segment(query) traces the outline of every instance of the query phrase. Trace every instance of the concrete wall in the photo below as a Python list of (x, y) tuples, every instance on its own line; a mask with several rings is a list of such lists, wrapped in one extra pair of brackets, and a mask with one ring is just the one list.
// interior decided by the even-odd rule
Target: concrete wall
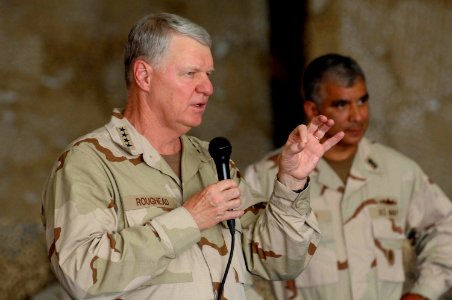
[[(0, 137), (3, 143), (0, 152), (0, 299), (25, 299), (53, 280), (48, 268), (39, 218), (41, 188), (53, 162), (65, 145), (78, 136), (108, 122), (111, 108), (124, 106), (125, 92), (123, 80), (122, 49), (129, 27), (140, 17), (150, 12), (167, 11), (181, 14), (203, 25), (213, 36), (216, 73), (214, 77), (215, 94), (211, 99), (203, 125), (191, 133), (207, 140), (219, 135), (228, 136), (233, 144), (233, 157), (242, 168), (271, 149), (272, 121), (270, 109), (267, 6), (264, 0), (229, 1), (225, 0), (122, 1), (54, 0), (41, 1), (23, 0), (0, 0)], [(368, 77), (373, 119), (368, 135), (398, 149), (415, 159), (451, 197), (452, 187), (448, 180), (452, 172), (451, 143), (452, 86), (450, 82), (452, 65), (450, 29), (452, 25), (452, 2), (445, 0), (380, 0), (310, 0), (309, 5), (306, 45), (309, 60), (318, 55), (334, 51), (353, 56), (362, 64)]]

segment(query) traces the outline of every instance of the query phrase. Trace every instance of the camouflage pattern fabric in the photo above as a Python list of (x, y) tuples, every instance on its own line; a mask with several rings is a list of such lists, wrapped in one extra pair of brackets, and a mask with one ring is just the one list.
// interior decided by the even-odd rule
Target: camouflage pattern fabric
[[(184, 201), (203, 188), (217, 181), (215, 166), (208, 152), (208, 143), (193, 137), (182, 136), (181, 181), (152, 146), (116, 109), (107, 125), (75, 141), (59, 158), (54, 167), (43, 194), (43, 221), (45, 225), (49, 259), (56, 275), (63, 286), (74, 298), (110, 299), (214, 299), (227, 263), (231, 238), (225, 221), (207, 230), (200, 231), (191, 215), (182, 205)], [(274, 181), (275, 191), (269, 201), (255, 193), (247, 186), (231, 160), (231, 177), (238, 183), (241, 190), (242, 205), (247, 211), (237, 222), (235, 252), (225, 287), (224, 299), (245, 299), (245, 288), (252, 284), (250, 272), (267, 279), (284, 279), (296, 277), (308, 263), (320, 240), (317, 224), (309, 204), (309, 187), (299, 194)]]
[[(278, 299), (400, 299), (406, 274), (403, 266), (402, 247), (409, 240), (418, 254), (419, 276), (410, 291), (436, 299), (448, 289), (452, 283), (452, 203), (436, 184), (432, 183), (416, 163), (392, 149), (377, 143), (370, 143), (366, 138), (360, 142), (347, 182), (345, 186), (325, 160), (321, 159), (311, 176), (311, 206), (317, 217), (322, 237), (318, 248), (308, 267), (294, 281), (284, 282), (276, 282), (273, 286)], [(261, 161), (247, 168), (245, 175), (247, 182), (255, 189), (267, 195), (271, 193), (272, 185), (277, 169), (275, 162), (279, 149)]]

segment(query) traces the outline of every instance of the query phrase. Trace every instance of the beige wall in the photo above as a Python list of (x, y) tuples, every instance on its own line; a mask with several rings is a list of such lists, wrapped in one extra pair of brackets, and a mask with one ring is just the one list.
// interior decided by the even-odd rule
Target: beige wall
[[(168, 11), (181, 14), (205, 26), (213, 36), (216, 73), (214, 77), (215, 94), (211, 99), (203, 125), (191, 133), (208, 140), (220, 134), (229, 137), (233, 145), (233, 156), (242, 168), (271, 149), (271, 121), (269, 91), (267, 6), (265, 1), (194, 0), (154, 1), (65, 0), (57, 1), (8, 0), (0, 2), (0, 136), (3, 144), (0, 148), (0, 281), (0, 294), (8, 299), (22, 299), (39, 289), (50, 280), (39, 218), (41, 189), (52, 163), (66, 144), (75, 138), (108, 122), (111, 108), (124, 106), (125, 94), (122, 65), (122, 48), (127, 33), (134, 20), (149, 12)], [(384, 142), (411, 156), (451, 195), (452, 187), (449, 183), (452, 167), (450, 156), (452, 149), (450, 129), (452, 108), (451, 83), (452, 61), (450, 36), (452, 3), (448, 1), (410, 0), (355, 1), (351, 0), (310, 0), (306, 45), (309, 58), (328, 52), (335, 51), (354, 56), (367, 72), (372, 103), (373, 123), (368, 136)]]

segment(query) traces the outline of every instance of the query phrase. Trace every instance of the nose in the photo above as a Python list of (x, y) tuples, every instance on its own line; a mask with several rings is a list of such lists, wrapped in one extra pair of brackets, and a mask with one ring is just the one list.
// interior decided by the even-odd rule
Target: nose
[(363, 106), (358, 105), (357, 103), (353, 103), (350, 107), (350, 117), (351, 121), (353, 121), (357, 122), (362, 121), (363, 114), (361, 110), (363, 109)]
[(212, 95), (214, 90), (213, 85), (208, 75), (206, 74), (205, 73), (202, 77), (202, 78), (197, 86), (197, 91), (206, 95), (207, 96), (208, 96)]

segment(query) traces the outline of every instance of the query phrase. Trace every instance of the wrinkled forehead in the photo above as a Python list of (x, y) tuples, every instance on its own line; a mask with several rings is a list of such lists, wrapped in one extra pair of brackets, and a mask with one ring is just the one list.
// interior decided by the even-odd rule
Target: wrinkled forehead
[(322, 85), (331, 84), (344, 87), (351, 87), (359, 83), (363, 83), (365, 86), (365, 81), (363, 77), (361, 75), (357, 74), (349, 75), (351, 74), (345, 74), (341, 72), (333, 70), (332, 71), (326, 72), (322, 77), (322, 78), (320, 82), (321, 87)]

